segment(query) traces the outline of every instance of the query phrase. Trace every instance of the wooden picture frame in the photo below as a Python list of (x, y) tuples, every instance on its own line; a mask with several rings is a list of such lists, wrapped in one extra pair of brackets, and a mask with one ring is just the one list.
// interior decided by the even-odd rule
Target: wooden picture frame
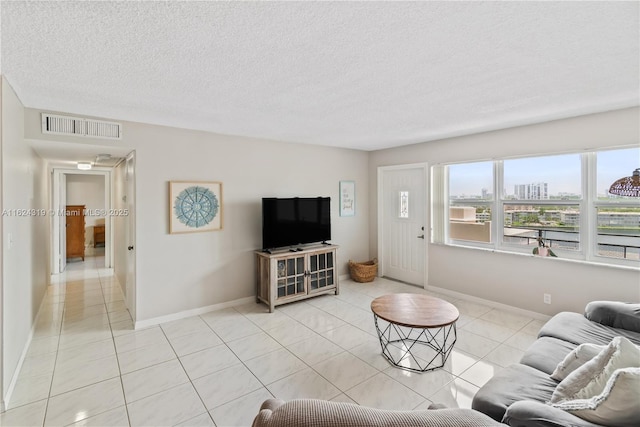
[(182, 181), (169, 181), (169, 234), (215, 231), (221, 230), (223, 226), (223, 189), (222, 182)]

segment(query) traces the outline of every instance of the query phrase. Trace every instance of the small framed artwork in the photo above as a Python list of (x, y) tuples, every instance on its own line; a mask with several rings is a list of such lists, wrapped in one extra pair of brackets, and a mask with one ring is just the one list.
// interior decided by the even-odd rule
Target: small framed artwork
[(346, 217), (349, 216), (355, 216), (355, 181), (340, 181), (339, 187), (340, 197), (340, 216)]
[(212, 231), (221, 230), (223, 225), (222, 204), (222, 182), (205, 182), (171, 181), (169, 185), (170, 218), (169, 227), (170, 234)]

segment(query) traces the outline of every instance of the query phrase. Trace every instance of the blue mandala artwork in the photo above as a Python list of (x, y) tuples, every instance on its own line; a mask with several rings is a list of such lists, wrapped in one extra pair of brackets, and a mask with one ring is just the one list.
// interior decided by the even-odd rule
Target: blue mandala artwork
[(208, 189), (200, 186), (192, 186), (185, 189), (176, 197), (174, 205), (174, 211), (177, 219), (188, 227), (195, 228), (203, 227), (210, 223), (217, 215), (219, 211), (219, 203), (218, 199), (214, 193)]

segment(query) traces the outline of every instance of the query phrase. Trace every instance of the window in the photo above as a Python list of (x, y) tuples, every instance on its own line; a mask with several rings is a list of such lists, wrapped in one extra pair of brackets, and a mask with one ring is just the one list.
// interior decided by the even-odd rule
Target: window
[(409, 192), (407, 191), (400, 191), (399, 194), (399, 218), (400, 218), (404, 219), (409, 218)]
[(579, 154), (551, 156), (504, 160), (504, 183), (503, 196), (505, 200), (576, 200), (582, 198), (581, 181), (581, 157)]
[(574, 251), (580, 251), (580, 231), (582, 204), (581, 155), (577, 154), (504, 160), (504, 185), (501, 202), (503, 214), (503, 244), (514, 245), (538, 246), (540, 238), (550, 247)]
[(621, 178), (632, 175), (633, 171), (640, 166), (640, 147), (630, 149), (602, 151), (596, 154), (596, 184), (595, 195), (596, 221), (594, 225), (596, 237), (595, 256), (600, 257), (627, 260), (640, 260), (640, 200), (636, 198), (615, 195), (608, 192), (612, 183)]
[(640, 198), (612, 195), (608, 191), (612, 183), (625, 176), (631, 176), (634, 170), (640, 167), (640, 147), (624, 149), (446, 165), (433, 167), (433, 182), (445, 190), (432, 191), (434, 209), (432, 216), (434, 227), (432, 242), (490, 248), (530, 254), (541, 239), (562, 258), (582, 259), (613, 264), (637, 265), (640, 260)]
[(493, 162), (480, 162), (454, 165), (449, 166), (449, 225), (448, 234), (450, 239), (483, 243), (492, 243), (491, 226), (491, 216), (492, 202), (494, 198), (493, 183)]
[(597, 207), (597, 256), (623, 259), (631, 259), (636, 260), (640, 259), (640, 207)]
[[(598, 200), (624, 202), (625, 200), (633, 202), (635, 198), (612, 195), (608, 191), (612, 183), (621, 178), (627, 176), (631, 176), (634, 170), (640, 167), (640, 148), (633, 148), (629, 149), (602, 151), (597, 153), (597, 172), (596, 176), (597, 180), (596, 188)], [(634, 201), (638, 202), (637, 197)]]
[(504, 225), (503, 240), (504, 244), (537, 247), (541, 237), (547, 246), (554, 248), (576, 251), (580, 249), (579, 231), (580, 219), (580, 206), (574, 204), (557, 206), (544, 204), (516, 205), (504, 203)]

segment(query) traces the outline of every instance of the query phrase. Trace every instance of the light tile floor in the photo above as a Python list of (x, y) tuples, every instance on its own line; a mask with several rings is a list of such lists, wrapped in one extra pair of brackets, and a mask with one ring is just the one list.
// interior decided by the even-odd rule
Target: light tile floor
[[(343, 280), (339, 296), (327, 295), (278, 307), (274, 313), (268, 313), (265, 305), (252, 303), (135, 331), (116, 278), (100, 266), (104, 259), (97, 257), (70, 266), (59, 283), (49, 286), (45, 303), (7, 411), (0, 415), (0, 426), (55, 426), (249, 426), (263, 400), (272, 397), (287, 399), (307, 397), (349, 402), (385, 409), (424, 409), (432, 402), (468, 408), (476, 391), (500, 369), (519, 360), (543, 323), (538, 320), (384, 279), (364, 284)], [(369, 306), (374, 297), (397, 292), (429, 294), (451, 301), (461, 312), (455, 349), (443, 369), (421, 374), (413, 373), (390, 366), (382, 357)]]

